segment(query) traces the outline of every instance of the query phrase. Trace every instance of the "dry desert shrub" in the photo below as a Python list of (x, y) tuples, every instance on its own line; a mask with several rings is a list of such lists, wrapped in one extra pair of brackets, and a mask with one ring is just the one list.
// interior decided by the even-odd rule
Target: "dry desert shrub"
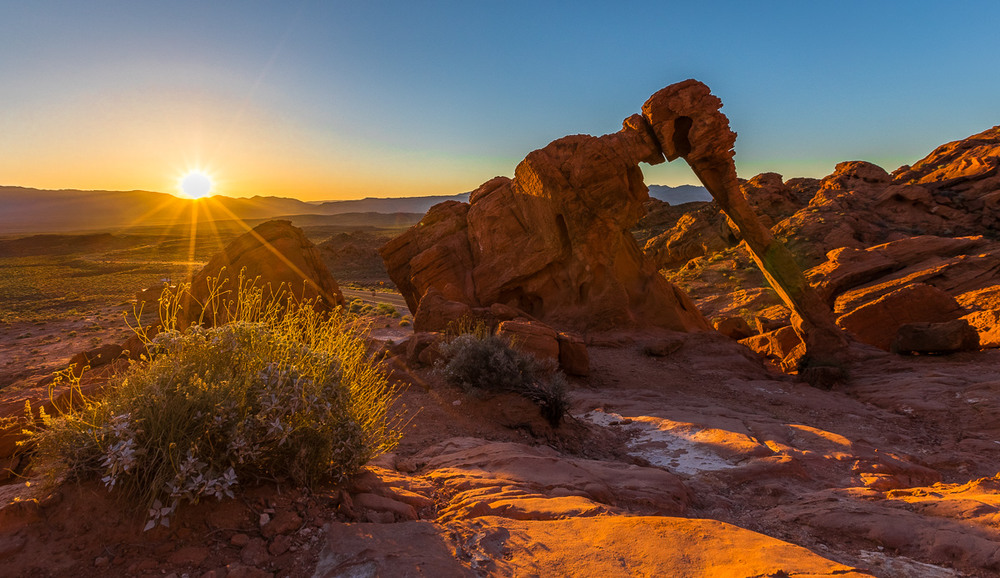
[(491, 331), (483, 324), (460, 329), (458, 335), (439, 346), (444, 359), (439, 363), (437, 369), (448, 383), (472, 394), (514, 393), (530, 400), (538, 406), (541, 414), (553, 427), (557, 427), (570, 406), (566, 394), (566, 379), (552, 362), (542, 362), (532, 355), (517, 350), (505, 339)]
[(308, 486), (323, 480), (340, 481), (354, 473), (367, 461), (393, 448), (399, 440), (398, 424), (388, 411), (398, 392), (368, 353), (364, 337), (365, 327), (345, 312), (319, 313), (308, 304), (265, 302), (255, 284), (242, 284), (228, 324), (208, 329), (195, 325), (183, 331), (172, 329), (161, 332), (148, 345), (149, 358), (115, 377), (104, 398), (87, 401), (81, 409), (56, 417), (44, 416), (44, 426), (33, 432), (37, 461), (80, 477), (98, 476), (109, 489), (116, 488), (132, 504), (149, 510), (147, 529), (168, 523), (179, 503), (233, 496), (234, 486), (257, 479), (287, 479)]

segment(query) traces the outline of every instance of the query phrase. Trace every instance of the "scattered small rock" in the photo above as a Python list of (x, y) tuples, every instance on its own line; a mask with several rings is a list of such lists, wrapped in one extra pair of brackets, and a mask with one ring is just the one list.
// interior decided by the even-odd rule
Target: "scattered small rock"
[(266, 542), (260, 538), (252, 538), (242, 550), (240, 554), (240, 558), (243, 563), (252, 566), (258, 566), (264, 563), (268, 558), (268, 554)]
[(268, 552), (273, 556), (279, 556), (289, 550), (293, 542), (289, 536), (283, 534), (275, 537), (268, 547)]
[(291, 533), (301, 527), (303, 519), (294, 512), (290, 510), (282, 510), (277, 512), (269, 522), (262, 524), (262, 533), (265, 538), (270, 538), (276, 535)]

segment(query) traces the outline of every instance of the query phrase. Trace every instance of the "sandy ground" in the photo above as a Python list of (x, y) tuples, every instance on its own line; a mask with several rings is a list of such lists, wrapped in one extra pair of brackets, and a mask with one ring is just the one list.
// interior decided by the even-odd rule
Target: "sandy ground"
[[(683, 335), (684, 347), (667, 357), (648, 357), (643, 345), (664, 337), (653, 334), (602, 340), (615, 346), (590, 347), (591, 376), (571, 379), (571, 414), (557, 430), (549, 427), (528, 402), (514, 397), (472, 398), (444, 384), (430, 369), (394, 374), (410, 383), (397, 406), (407, 424), (401, 445), (349, 485), (304, 492), (273, 485), (246, 488), (238, 500), (187, 507), (179, 513), (176, 527), (141, 533), (142, 517), (126, 510), (98, 483), (26, 486), (20, 482), (0, 488), (0, 562), (10, 576), (357, 576), (394, 575), (545, 576), (563, 574), (716, 576), (869, 575), (893, 577), (995, 576), (1000, 568), (1000, 460), (1000, 350), (941, 357), (903, 358), (859, 347), (850, 385), (838, 391), (820, 391), (767, 368), (743, 347), (716, 334)], [(391, 339), (405, 338), (406, 328), (382, 328)]]
[(125, 318), (125, 308), (118, 306), (107, 306), (99, 309), (84, 317), (37, 323), (16, 323), (0, 325), (0, 394), (5, 388), (29, 385), (66, 366), (72, 356), (82, 351), (109, 344), (119, 344), (134, 334)]

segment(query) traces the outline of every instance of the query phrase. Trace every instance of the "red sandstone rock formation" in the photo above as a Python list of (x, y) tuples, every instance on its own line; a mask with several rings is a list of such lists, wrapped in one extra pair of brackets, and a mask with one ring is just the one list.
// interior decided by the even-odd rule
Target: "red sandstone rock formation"
[(862, 248), (881, 243), (921, 235), (933, 235), (945, 237), (1000, 233), (1000, 176), (997, 172), (1000, 161), (1000, 126), (942, 146), (911, 167), (905, 166), (890, 174), (870, 163), (852, 161), (838, 164), (834, 173), (822, 180), (820, 189), (810, 201), (808, 207), (775, 227), (775, 236), (787, 239), (791, 250), (813, 264), (818, 263), (826, 252), (841, 247)]
[(191, 284), (191, 299), (186, 299), (180, 321), (182, 326), (202, 320), (209, 325), (226, 322), (228, 316), (222, 307), (211, 305), (209, 278), (214, 279), (220, 294), (220, 302), (235, 301), (240, 285), (240, 274), (244, 276), (244, 284), (255, 283), (264, 290), (265, 303), (271, 298), (305, 300), (316, 300), (320, 306), (331, 307), (346, 305), (337, 283), (330, 274), (316, 248), (298, 228), (292, 226), (289, 221), (267, 221), (233, 241), (193, 277)]
[[(903, 167), (890, 174), (874, 164), (854, 160), (838, 164), (834, 172), (823, 179), (792, 179), (782, 183), (776, 175), (763, 174), (740, 184), (751, 205), (773, 221), (771, 233), (786, 243), (800, 264), (811, 268), (805, 274), (822, 299), (842, 317), (910, 284), (921, 283), (937, 288), (958, 300), (966, 310), (964, 317), (979, 333), (981, 347), (1000, 347), (1000, 306), (996, 299), (980, 299), (1000, 286), (1000, 223), (996, 217), (996, 200), (1000, 193), (1000, 175), (996, 174), (1000, 156), (1000, 126), (962, 140), (943, 145), (912, 167)], [(755, 304), (735, 306), (734, 296), (747, 289), (746, 275), (735, 279), (725, 273), (739, 270), (740, 252), (730, 252), (723, 258), (713, 256), (714, 247), (700, 250), (692, 233), (707, 230), (706, 224), (720, 215), (701, 209), (674, 218), (674, 223), (691, 222), (684, 231), (676, 227), (647, 243), (646, 252), (665, 267), (688, 266), (671, 277), (682, 281), (699, 274), (712, 281), (712, 296), (701, 285), (684, 284), (707, 316), (728, 315), (745, 309), (748, 317), (761, 311)], [(881, 336), (874, 340), (884, 347), (894, 336)], [(786, 214), (796, 203), (803, 206), (792, 214)], [(861, 341), (874, 342), (863, 334), (858, 335)], [(770, 200), (755, 204), (758, 195)], [(766, 346), (760, 352), (774, 355)], [(725, 284), (739, 282), (738, 288)]]
[(724, 317), (713, 320), (713, 327), (720, 333), (732, 339), (739, 340), (753, 336), (757, 333), (751, 328), (747, 321), (740, 317)]
[(769, 228), (791, 215), (805, 207), (814, 194), (818, 183), (813, 179), (799, 179), (786, 183), (782, 181), (782, 176), (776, 173), (763, 173), (746, 180), (740, 180), (740, 188), (748, 203), (758, 216), (764, 226)]
[[(844, 247), (830, 252), (827, 261), (808, 271), (806, 276), (828, 302), (833, 304), (839, 325), (854, 332), (861, 341), (887, 349), (901, 324), (915, 322), (946, 322), (962, 316), (980, 333), (980, 346), (996, 347), (996, 322), (1000, 305), (993, 296), (1000, 294), (1000, 245), (981, 236), (952, 238), (929, 236), (916, 236), (878, 245), (861, 250)], [(889, 295), (909, 295), (905, 303), (883, 311)], [(859, 323), (873, 330), (859, 330)]]
[(940, 146), (929, 155), (911, 167), (904, 166), (893, 173), (894, 182), (923, 187), (931, 193), (936, 202), (966, 207), (981, 227), (996, 229), (1000, 228), (1000, 125), (978, 134)]
[(891, 346), (891, 351), (903, 354), (911, 353), (922, 354), (936, 354), (975, 350), (979, 348), (980, 342), (978, 332), (964, 319), (957, 319), (942, 323), (913, 323), (905, 324), (898, 329), (897, 334)]
[(863, 342), (888, 350), (901, 326), (910, 323), (940, 323), (956, 319), (964, 313), (954, 298), (937, 288), (921, 283), (913, 283), (886, 294), (853, 310), (837, 319), (837, 324), (855, 335)]
[(657, 274), (657, 268), (643, 256), (629, 230), (643, 214), (643, 202), (649, 199), (638, 162), (662, 162), (659, 146), (641, 116), (628, 118), (620, 132), (600, 137), (581, 135), (565, 137), (529, 154), (515, 170), (515, 179), (495, 178), (471, 193), (469, 205), (452, 202), (434, 206), (420, 224), (386, 244), (381, 251), (390, 275), (407, 300), (418, 330), (441, 330), (458, 315), (499, 303), (510, 306), (553, 326), (578, 330), (642, 327), (662, 327), (679, 331), (708, 330), (710, 326), (684, 294)]
[[(718, 203), (699, 203), (682, 214), (672, 215), (670, 223), (660, 226), (661, 233), (644, 236), (644, 253), (662, 268), (672, 268), (684, 265), (690, 260), (736, 246), (740, 240), (739, 231), (719, 208)], [(797, 178), (782, 182), (781, 176), (776, 173), (763, 173), (748, 180), (738, 179), (742, 192), (750, 206), (756, 213), (764, 226), (771, 228), (805, 207), (820, 188), (820, 180), (808, 178)]]
[[(946, 262), (949, 258), (981, 251), (990, 244), (982, 236), (972, 237), (948, 238), (932, 236), (917, 236), (869, 247), (863, 250), (844, 247), (829, 252), (827, 261), (809, 270), (806, 274), (811, 284), (832, 303), (834, 298), (848, 291), (889, 275), (916, 266), (921, 270)], [(843, 301), (838, 299), (837, 309), (844, 308)]]
[[(476, 309), (499, 303), (514, 307), (546, 323), (578, 330), (653, 327), (685, 331), (709, 329), (687, 296), (657, 274), (658, 267), (643, 256), (629, 230), (643, 215), (648, 193), (638, 164), (685, 158), (754, 253), (754, 259), (786, 304), (795, 312), (796, 329), (817, 366), (837, 365), (848, 341), (833, 322), (828, 306), (813, 292), (789, 252), (771, 236), (742, 194), (733, 161), (735, 137), (717, 99), (704, 84), (690, 80), (660, 90), (643, 105), (643, 113), (626, 119), (620, 132), (600, 137), (581, 135), (565, 137), (529, 154), (515, 170), (515, 179), (495, 178), (471, 193), (469, 205), (456, 203), (434, 206), (422, 222), (381, 249), (390, 276), (406, 297), (418, 330), (438, 330)], [(777, 175), (763, 175), (746, 185), (760, 194), (758, 201), (771, 221), (802, 203), (802, 192), (784, 184)]]
[(725, 217), (719, 210), (716, 203), (707, 203), (702, 207), (681, 216), (671, 228), (647, 241), (642, 251), (661, 268), (670, 268), (684, 265), (691, 259), (726, 249), (736, 244), (737, 240)]

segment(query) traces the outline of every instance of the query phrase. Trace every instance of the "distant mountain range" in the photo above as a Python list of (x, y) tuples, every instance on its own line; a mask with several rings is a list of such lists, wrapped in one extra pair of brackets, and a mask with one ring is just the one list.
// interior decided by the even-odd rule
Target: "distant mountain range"
[(672, 205), (677, 205), (690, 202), (701, 201), (711, 201), (713, 200), (709, 192), (703, 186), (687, 185), (683, 185), (675, 187), (660, 185), (649, 185), (649, 193), (650, 197), (666, 202)]
[(158, 226), (190, 223), (192, 207), (197, 209), (199, 221), (222, 221), (238, 219), (252, 221), (281, 217), (301, 216), (306, 220), (316, 221), (315, 216), (343, 215), (351, 222), (359, 220), (345, 216), (365, 213), (421, 215), (434, 204), (447, 200), (466, 200), (468, 195), (429, 197), (369, 199), (343, 201), (307, 202), (291, 198), (269, 197), (236, 198), (217, 196), (196, 203), (167, 194), (140, 190), (126, 191), (43, 190), (9, 186), (0, 188), (0, 235), (52, 232), (76, 232), (116, 230), (147, 226)]
[[(399, 214), (422, 214), (435, 204), (450, 200), (467, 202), (469, 193), (456, 195), (395, 198), (368, 198), (356, 200), (309, 202), (283, 197), (269, 197), (234, 198), (215, 195), (210, 202), (199, 201), (195, 206), (191, 201), (167, 194), (140, 190), (121, 191), (44, 190), (0, 185), (0, 235), (14, 235), (27, 233), (111, 230), (141, 226), (156, 226), (190, 222), (192, 206), (198, 207), (199, 220), (251, 220), (310, 215), (340, 215), (360, 213)], [(704, 188), (687, 185), (676, 187), (651, 185), (649, 195), (672, 204), (711, 199)]]

